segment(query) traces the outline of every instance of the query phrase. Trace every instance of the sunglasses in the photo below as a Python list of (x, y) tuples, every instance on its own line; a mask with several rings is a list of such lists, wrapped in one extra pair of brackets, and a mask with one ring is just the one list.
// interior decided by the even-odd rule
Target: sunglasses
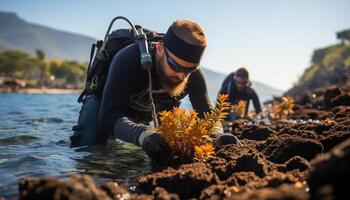
[(235, 82), (240, 85), (248, 86), (250, 82), (248, 81), (240, 81), (236, 79)]
[(168, 65), (170, 66), (170, 68), (176, 72), (180, 73), (184, 73), (188, 74), (193, 72), (199, 69), (199, 67), (198, 66), (192, 67), (185, 67), (179, 64), (171, 57), (169, 55), (167, 51), (169, 50), (165, 49), (165, 53)]

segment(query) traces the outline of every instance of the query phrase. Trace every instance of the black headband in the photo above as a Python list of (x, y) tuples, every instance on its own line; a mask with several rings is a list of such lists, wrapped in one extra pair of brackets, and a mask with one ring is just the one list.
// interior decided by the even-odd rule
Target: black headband
[(177, 36), (173, 31), (171, 27), (170, 26), (167, 32), (164, 36), (163, 38), (163, 42), (166, 48), (172, 53), (183, 60), (193, 63), (199, 63), (200, 61), (205, 48), (205, 46), (198, 46), (188, 43)]

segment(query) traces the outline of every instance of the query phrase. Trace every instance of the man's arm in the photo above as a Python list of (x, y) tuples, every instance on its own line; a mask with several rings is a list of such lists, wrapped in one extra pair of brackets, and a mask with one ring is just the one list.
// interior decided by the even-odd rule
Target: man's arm
[(252, 100), (255, 110), (256, 114), (260, 113), (262, 111), (260, 101), (258, 96), (254, 89), (250, 89), (252, 90)]
[(101, 129), (123, 141), (137, 145), (140, 145), (138, 140), (141, 133), (149, 127), (141, 124), (137, 124), (130, 120), (126, 115), (126, 111), (128, 104), (130, 94), (138, 81), (144, 81), (142, 76), (145, 72), (138, 68), (139, 64), (137, 52), (135, 46), (132, 46), (124, 49), (114, 57), (111, 63), (108, 76), (104, 90), (102, 100), (99, 116), (99, 125)]
[[(209, 112), (212, 107), (211, 101), (208, 95), (207, 88), (207, 86), (203, 72), (199, 70), (194, 73), (191, 76), (189, 81), (191, 85), (190, 84), (189, 91), (189, 96), (193, 109), (197, 112), (198, 112), (200, 117), (203, 118), (205, 112)], [(222, 133), (223, 131), (222, 125), (223, 124), (219, 123), (216, 126), (218, 127), (213, 131), (216, 133)], [(229, 80), (230, 75), (225, 79)], [(225, 80), (224, 82), (225, 85)]]

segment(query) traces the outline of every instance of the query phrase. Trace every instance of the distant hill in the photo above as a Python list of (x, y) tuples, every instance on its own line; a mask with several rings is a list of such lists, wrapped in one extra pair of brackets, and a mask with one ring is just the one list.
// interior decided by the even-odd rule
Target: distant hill
[(350, 29), (337, 33), (337, 38), (341, 40), (340, 44), (336, 44), (326, 47), (314, 50), (311, 62), (311, 66), (307, 68), (295, 86), (285, 93), (288, 95), (293, 96), (302, 92), (308, 91), (310, 90), (328, 86), (334, 84), (343, 84), (350, 79)]
[(91, 44), (97, 40), (93, 39), (93, 38), (81, 35), (57, 30), (43, 26), (30, 23), (20, 18), (14, 13), (4, 12), (0, 12), (0, 51), (17, 49), (26, 51), (30, 53), (34, 53), (36, 49), (43, 50), (48, 58), (63, 58), (71, 60), (86, 61), (89, 59)]
[[(88, 61), (90, 53), (91, 44), (96, 41), (94, 38), (57, 30), (43, 26), (27, 22), (19, 17), (14, 13), (0, 12), (0, 25), (1, 29), (0, 34), (0, 51), (15, 49), (26, 51), (30, 53), (35, 53), (36, 48), (44, 51), (48, 59), (55, 58), (83, 61)], [(204, 68), (204, 72), (207, 78), (209, 94), (212, 97), (216, 96), (226, 75)], [(283, 94), (278, 90), (261, 83), (253, 81), (253, 86), (257, 91), (259, 95), (263, 97), (262, 100)]]

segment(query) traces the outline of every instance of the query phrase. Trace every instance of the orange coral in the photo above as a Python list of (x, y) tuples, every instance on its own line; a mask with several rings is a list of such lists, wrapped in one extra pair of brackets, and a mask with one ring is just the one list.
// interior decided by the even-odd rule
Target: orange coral
[(286, 118), (289, 114), (293, 113), (294, 102), (295, 102), (293, 98), (289, 97), (282, 97), (281, 101), (282, 102), (273, 104), (272, 108), (273, 110), (272, 114), (275, 119), (279, 119)]
[(232, 105), (231, 108), (232, 112), (236, 113), (236, 114), (242, 118), (245, 117), (245, 113), (247, 105), (247, 101), (243, 100), (241, 100), (237, 103), (239, 104)]
[[(191, 109), (188, 113), (184, 109), (175, 107), (172, 111), (164, 111), (160, 113), (160, 126), (156, 129), (159, 134), (163, 137), (175, 154), (191, 157), (195, 155), (195, 147), (203, 149), (202, 145), (205, 145), (211, 142), (211, 136), (216, 132), (215, 130), (218, 123), (226, 117), (227, 113), (225, 110), (229, 109), (230, 105), (226, 100), (228, 99), (228, 95), (220, 95), (218, 98), (217, 107), (212, 109), (209, 113), (205, 113), (203, 119), (199, 118), (197, 113)], [(206, 151), (210, 149), (207, 145)], [(203, 155), (201, 154), (197, 153), (197, 155)], [(207, 152), (205, 153), (204, 155), (207, 155)]]
[(328, 118), (327, 117), (324, 121), (325, 124), (328, 125), (332, 125), (336, 124), (336, 121), (332, 119)]
[(194, 157), (195, 155), (195, 160), (200, 161), (206, 161), (207, 158), (213, 155), (215, 147), (214, 149), (213, 145), (209, 144), (205, 144), (200, 146), (195, 146), (194, 148), (195, 152)]

